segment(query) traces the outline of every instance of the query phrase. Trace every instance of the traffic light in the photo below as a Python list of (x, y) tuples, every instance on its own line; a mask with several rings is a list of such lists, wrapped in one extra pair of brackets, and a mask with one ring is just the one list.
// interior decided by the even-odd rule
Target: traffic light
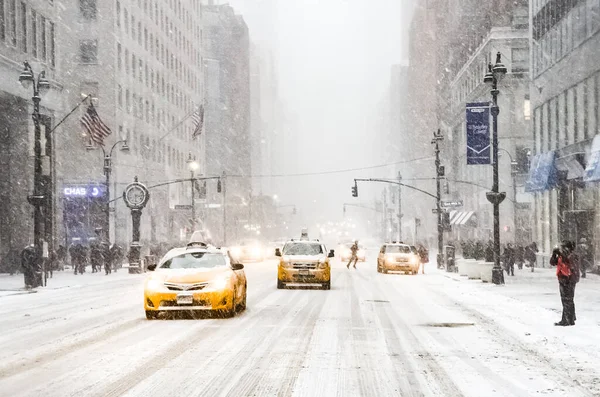
[(354, 197), (358, 197), (358, 187), (356, 183), (355, 184), (352, 188), (352, 196)]

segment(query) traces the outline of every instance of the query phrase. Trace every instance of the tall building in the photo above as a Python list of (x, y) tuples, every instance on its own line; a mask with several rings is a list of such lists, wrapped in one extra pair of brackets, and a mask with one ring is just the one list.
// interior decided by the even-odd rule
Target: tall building
[(599, 203), (596, 168), (599, 148), (597, 138), (600, 122), (600, 6), (597, 1), (545, 1), (535, 0), (530, 2), (532, 88), (531, 93), (534, 132), (533, 153), (528, 189), (535, 194), (535, 239), (543, 255), (547, 258), (555, 244), (567, 239), (579, 242), (582, 237), (592, 243), (596, 259), (600, 251), (598, 224), (600, 224)]
[[(137, 176), (148, 187), (190, 175), (186, 161), (190, 156), (202, 164), (204, 147), (202, 139), (191, 139), (195, 126), (191, 116), (203, 101), (202, 34), (200, 1), (176, 2), (120, 0), (108, 1), (86, 0), (68, 0), (60, 2), (0, 0), (0, 47), (2, 76), (16, 76), (0, 82), (2, 117), (1, 161), (7, 171), (0, 178), (2, 226), (0, 255), (11, 249), (19, 249), (31, 240), (31, 209), (25, 198), (32, 185), (32, 152), (31, 93), (20, 89), (16, 82), (24, 60), (30, 60), (35, 71), (45, 70), (53, 88), (41, 101), (44, 130), (50, 130), (67, 115), (66, 120), (48, 137), (51, 144), (41, 143), (51, 153), (44, 153), (44, 172), (51, 181), (52, 221), (46, 229), (54, 231), (50, 247), (75, 242), (87, 243), (106, 229), (105, 202), (110, 199), (110, 239), (126, 246), (131, 238), (131, 215), (120, 198), (125, 186)], [(179, 183), (150, 189), (151, 197), (142, 217), (142, 241), (146, 243), (178, 239), (182, 230), (190, 225), (191, 213), (175, 210), (175, 204), (190, 204), (190, 185)], [(93, 144), (79, 122), (91, 102), (104, 122), (112, 131), (102, 148)], [(110, 186), (105, 186), (105, 169), (110, 168)], [(121, 151), (125, 144), (125, 139), (130, 152)]]
[[(250, 176), (252, 172), (251, 144), (250, 48), (248, 28), (243, 18), (229, 5), (204, 5), (203, 10), (204, 36), (204, 61), (206, 85), (206, 115), (207, 119), (205, 132), (206, 152), (206, 172), (210, 175), (226, 174), (226, 191), (224, 209), (229, 217), (223, 220), (217, 211), (210, 211), (209, 218), (210, 228), (214, 236), (226, 236), (231, 239), (240, 238), (237, 234), (240, 229), (248, 220), (246, 207), (251, 197), (251, 187)], [(225, 222), (228, 230), (224, 235), (222, 227)], [(210, 200), (220, 201), (221, 199), (214, 196)]]
[[(113, 153), (111, 180), (111, 201), (116, 199), (111, 217), (112, 240), (126, 243), (131, 235), (131, 217), (122, 200), (118, 200), (125, 186), (136, 177), (149, 186), (190, 175), (186, 161), (190, 157), (202, 163), (204, 146), (202, 139), (191, 139), (195, 126), (191, 116), (203, 101), (201, 1), (179, 2), (120, 0), (108, 1), (86, 0), (63, 0), (59, 15), (60, 29), (59, 52), (63, 54), (68, 71), (63, 80), (69, 106), (77, 105), (87, 94), (91, 96), (100, 116), (113, 132), (105, 141), (106, 155), (119, 140), (125, 139), (130, 149), (129, 153), (121, 152), (122, 144), (117, 144)], [(77, 115), (67, 120), (64, 129), (69, 132), (57, 136), (58, 157), (57, 173), (58, 191), (63, 193), (63, 226), (68, 237), (89, 237), (94, 226), (86, 221), (94, 207), (81, 200), (66, 197), (67, 187), (95, 184), (103, 181), (103, 150), (91, 147), (89, 136), (82, 136), (78, 118), (85, 109), (85, 104)], [(142, 240), (154, 242), (178, 239), (183, 229), (190, 226), (191, 213), (174, 210), (176, 204), (190, 204), (190, 185), (181, 183), (151, 189), (151, 199), (142, 216)], [(206, 171), (201, 168), (197, 172), (201, 174)]]
[[(446, 181), (442, 193), (443, 199), (454, 202), (463, 201), (463, 208), (453, 208), (451, 214), (452, 231), (448, 237), (452, 239), (487, 239), (491, 237), (492, 223), (492, 207), (485, 197), (485, 192), (491, 189), (492, 169), (490, 165), (467, 165), (465, 109), (467, 103), (491, 101), (490, 89), (482, 82), (489, 62), (494, 63), (496, 53), (501, 52), (509, 73), (499, 86), (500, 92), (499, 103), (500, 189), (507, 192), (508, 198), (501, 207), (501, 240), (527, 242), (531, 239), (530, 199), (524, 192), (527, 164), (526, 154), (531, 147), (531, 127), (525, 110), (529, 107), (528, 24), (527, 1), (499, 1), (484, 4), (474, 0), (461, 0), (451, 4), (440, 1), (422, 1), (417, 6), (411, 27), (409, 79), (409, 123), (412, 136), (412, 153), (421, 153), (431, 147), (433, 132), (439, 128), (444, 138), (441, 157), (446, 170)], [(420, 177), (435, 178), (433, 163), (429, 158), (428, 165), (423, 167)], [(426, 186), (428, 191), (434, 191), (433, 178), (428, 182), (419, 182), (419, 186)], [(419, 207), (422, 215), (432, 210), (430, 205), (428, 209)]]
[[(55, 175), (56, 146), (54, 144), (54, 137), (65, 129), (59, 130), (52, 134), (51, 129), (56, 121), (65, 111), (64, 89), (61, 79), (65, 69), (62, 54), (57, 50), (58, 40), (58, 30), (57, 16), (60, 10), (55, 3), (44, 0), (10, 1), (0, 1), (0, 147), (0, 249), (0, 262), (3, 266), (18, 265), (20, 251), (27, 245), (33, 242), (33, 208), (26, 199), (33, 191), (33, 174), (34, 128), (31, 116), (33, 110), (32, 89), (25, 89), (19, 83), (19, 76), (23, 69), (23, 61), (29, 60), (35, 74), (44, 71), (51, 85), (49, 92), (42, 96), (41, 104), (42, 144), (43, 163), (42, 170), (47, 186), (51, 186)], [(55, 197), (49, 194), (48, 216), (50, 222), (46, 224), (45, 234), (51, 238), (56, 235), (56, 226), (53, 222), (55, 211)]]

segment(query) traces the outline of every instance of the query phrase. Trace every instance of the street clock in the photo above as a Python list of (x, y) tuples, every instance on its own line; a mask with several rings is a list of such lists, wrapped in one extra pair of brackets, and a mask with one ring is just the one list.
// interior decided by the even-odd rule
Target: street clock
[(136, 177), (134, 182), (128, 185), (125, 189), (123, 193), (123, 198), (127, 206), (131, 209), (143, 209), (146, 205), (149, 199), (149, 192), (145, 185), (141, 183), (139, 183), (137, 177)]

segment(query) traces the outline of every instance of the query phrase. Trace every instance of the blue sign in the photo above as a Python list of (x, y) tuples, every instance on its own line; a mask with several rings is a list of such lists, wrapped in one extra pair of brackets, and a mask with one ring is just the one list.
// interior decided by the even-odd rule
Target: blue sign
[(539, 154), (534, 156), (531, 162), (528, 180), (526, 181), (525, 190), (527, 192), (540, 192), (552, 189), (557, 184), (557, 170), (555, 164), (556, 151), (550, 151), (548, 152)]
[(490, 126), (490, 107), (489, 103), (468, 103), (466, 109), (466, 127), (467, 165), (482, 165), (491, 164)]
[(63, 197), (97, 198), (104, 197), (106, 190), (104, 185), (64, 185), (63, 190)]

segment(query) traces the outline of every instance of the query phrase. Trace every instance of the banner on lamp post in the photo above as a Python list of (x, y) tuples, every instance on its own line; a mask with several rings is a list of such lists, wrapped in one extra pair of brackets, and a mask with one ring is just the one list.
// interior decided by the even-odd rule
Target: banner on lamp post
[(490, 107), (489, 103), (468, 103), (466, 107), (466, 127), (467, 165), (491, 165), (490, 125)]

